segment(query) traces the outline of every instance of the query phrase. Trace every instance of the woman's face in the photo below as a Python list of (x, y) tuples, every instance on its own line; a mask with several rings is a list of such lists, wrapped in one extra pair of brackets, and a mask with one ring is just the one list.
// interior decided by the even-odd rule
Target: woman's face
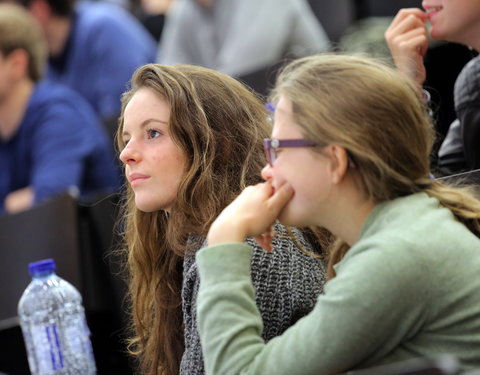
[(135, 202), (138, 209), (145, 212), (150, 212), (161, 210), (169, 212), (176, 199), (180, 183), (185, 172), (186, 164), (186, 159), (184, 154), (178, 146), (173, 142), (170, 132), (170, 105), (157, 93), (149, 88), (143, 87), (136, 92), (125, 107), (122, 137), (126, 145), (120, 155), (120, 159), (125, 165), (125, 174), (135, 194)]
[(428, 12), (431, 29), (431, 37), (438, 40), (445, 40), (465, 44), (478, 49), (480, 42), (480, 1), (476, 0), (424, 0), (422, 4), (423, 8)]
[[(321, 225), (323, 221), (322, 217), (332, 186), (330, 176), (330, 164), (328, 156), (311, 147), (304, 147), (300, 148), (286, 148), (277, 150), (277, 158), (272, 166), (267, 165), (262, 171), (262, 177), (272, 183), (275, 190), (287, 183), (294, 189), (294, 197), (285, 205), (278, 218), (283, 224), (295, 226)], [(304, 139), (299, 127), (295, 124), (292, 114), (292, 102), (287, 98), (281, 96), (275, 111), (275, 118), (272, 137), (280, 140), (287, 139)]]

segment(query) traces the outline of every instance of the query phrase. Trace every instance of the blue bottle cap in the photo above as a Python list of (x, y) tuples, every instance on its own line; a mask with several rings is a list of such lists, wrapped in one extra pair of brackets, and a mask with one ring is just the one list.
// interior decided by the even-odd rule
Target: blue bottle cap
[(45, 260), (40, 260), (29, 264), (29, 272), (31, 276), (44, 273), (48, 273), (56, 270), (56, 266), (54, 260), (52, 259), (43, 259)]

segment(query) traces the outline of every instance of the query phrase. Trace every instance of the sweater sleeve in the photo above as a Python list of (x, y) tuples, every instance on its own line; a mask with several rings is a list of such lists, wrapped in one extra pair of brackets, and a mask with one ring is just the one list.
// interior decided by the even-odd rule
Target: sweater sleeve
[(326, 284), (325, 294), (320, 296), (314, 310), (281, 335), (265, 343), (260, 336), (261, 319), (255, 305), (248, 267), (251, 251), (246, 245), (232, 243), (205, 248), (197, 254), (197, 259), (201, 281), (197, 307), (199, 327), (207, 374), (321, 374), (336, 373), (377, 363), (407, 338), (414, 335), (425, 319), (428, 299), (424, 292), (427, 274), (417, 260), (409, 256), (396, 259), (383, 255), (383, 251), (369, 251), (348, 260), (338, 269), (337, 277)]

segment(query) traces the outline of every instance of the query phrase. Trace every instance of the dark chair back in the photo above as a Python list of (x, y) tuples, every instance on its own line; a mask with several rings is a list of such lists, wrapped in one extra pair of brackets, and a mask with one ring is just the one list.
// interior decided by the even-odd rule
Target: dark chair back
[(132, 373), (124, 342), (126, 318), (123, 305), (125, 286), (117, 275), (119, 268), (107, 254), (115, 247), (118, 238), (115, 234), (115, 224), (117, 219), (118, 195), (103, 196), (90, 205), (80, 204), (69, 195), (62, 195), (19, 214), (0, 216), (0, 264), (3, 268), (0, 277), (1, 288), (0, 295), (0, 372), (19, 375), (28, 374), (28, 365), (22, 336), (18, 324), (17, 309), (18, 301), (31, 279), (28, 272), (28, 264), (39, 259), (53, 258), (57, 265), (57, 274), (74, 285), (82, 295), (89, 327), (92, 333), (92, 344), (99, 374), (131, 375)]
[(28, 264), (41, 259), (53, 258), (57, 266), (57, 274), (71, 283), (82, 292), (80, 256), (78, 242), (77, 213), (77, 207), (75, 199), (66, 194), (54, 198), (29, 210), (11, 215), (4, 215), (0, 217), (0, 263), (2, 267), (0, 274), (1, 295), (0, 308), (0, 329), (11, 327), (18, 324), (17, 315), (17, 308), (18, 302), (23, 292), (31, 280), (28, 270)]

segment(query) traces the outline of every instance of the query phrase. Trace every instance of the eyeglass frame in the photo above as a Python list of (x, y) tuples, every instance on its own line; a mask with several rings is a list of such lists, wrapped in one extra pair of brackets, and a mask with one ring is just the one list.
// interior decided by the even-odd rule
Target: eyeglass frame
[[(265, 138), (263, 141), (265, 155), (271, 168), (277, 157), (276, 150), (280, 148), (293, 148), (310, 147), (314, 147), (318, 146), (316, 143), (305, 139), (282, 139), (282, 140), (274, 138)], [(351, 158), (350, 154), (348, 153), (348, 166), (351, 168), (355, 168), (355, 164)]]
[(318, 145), (311, 141), (304, 139), (284, 139), (280, 140), (275, 138), (265, 138), (263, 142), (266, 157), (268, 162), (271, 167), (275, 161), (277, 157), (276, 150), (280, 148), (293, 148), (310, 147), (314, 147)]

